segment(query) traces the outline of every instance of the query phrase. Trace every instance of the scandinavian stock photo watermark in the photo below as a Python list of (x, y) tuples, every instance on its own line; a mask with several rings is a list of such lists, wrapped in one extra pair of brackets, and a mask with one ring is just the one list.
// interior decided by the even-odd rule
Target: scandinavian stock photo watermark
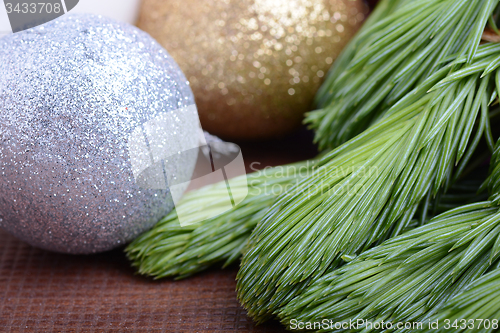
[[(365, 180), (374, 177), (378, 177), (380, 173), (377, 166), (357, 166), (355, 165), (330, 168), (321, 167), (314, 161), (308, 161), (303, 165), (290, 165), (260, 168), (261, 162), (254, 162), (250, 164), (251, 171), (256, 173), (259, 180), (249, 180), (249, 195), (269, 195), (278, 196), (284, 194), (299, 194), (311, 198), (319, 195), (336, 196), (346, 196), (355, 197), (360, 196), (366, 193), (367, 188)], [(293, 178), (293, 182), (283, 183), (278, 183), (272, 180), (277, 178)], [(308, 179), (313, 176), (319, 181), (313, 183), (303, 183), (303, 179)], [(347, 176), (352, 178), (346, 181)], [(264, 183), (259, 179), (264, 179)]]
[[(166, 190), (170, 192), (180, 224), (184, 226), (210, 219), (237, 207), (249, 196), (253, 197), (262, 195), (276, 197), (283, 195), (298, 195), (308, 198), (322, 196), (361, 197), (368, 189), (369, 179), (377, 178), (380, 173), (378, 167), (369, 165), (347, 164), (333, 168), (319, 165), (315, 159), (295, 164), (263, 168), (261, 162), (254, 162), (249, 165), (251, 175), (247, 175), (242, 152), (238, 145), (218, 139), (214, 141), (208, 142), (199, 123), (196, 105), (191, 105), (171, 113), (162, 113), (139, 126), (131, 133), (128, 142), (129, 154), (136, 183), (141, 189), (158, 190)], [(211, 205), (205, 214), (193, 214), (193, 206), (183, 204), (183, 194), (190, 184), (196, 188), (215, 183), (226, 185), (219, 189), (226, 193), (217, 195), (217, 204)], [(176, 113), (181, 113), (193, 123), (197, 123), (200, 137), (192, 136), (192, 140), (175, 142), (169, 141), (163, 134), (175, 120)], [(192, 170), (189, 167), (192, 161), (197, 161)], [(167, 170), (178, 170), (172, 174)]]

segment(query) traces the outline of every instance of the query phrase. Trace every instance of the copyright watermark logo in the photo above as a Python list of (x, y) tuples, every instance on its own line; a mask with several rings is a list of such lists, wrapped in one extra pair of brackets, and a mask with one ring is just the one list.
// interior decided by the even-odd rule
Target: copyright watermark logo
[(14, 33), (35, 27), (53, 20), (65, 14), (73, 9), (78, 4), (79, 0), (3, 0), (4, 4), (10, 23), (11, 28)]
[[(174, 140), (164, 133), (178, 130), (171, 125), (178, 122), (177, 115), (182, 113), (184, 119), (190, 123), (199, 123), (196, 105), (191, 105), (171, 112), (162, 113), (134, 129), (128, 138), (128, 152), (136, 184), (142, 189), (155, 190), (169, 190), (173, 201), (180, 224), (186, 226), (221, 214), (237, 206), (247, 197), (248, 189), (246, 178), (234, 179), (240, 175), (245, 175), (245, 165), (240, 147), (233, 143), (220, 141), (214, 142), (207, 142), (200, 125), (198, 129), (201, 136), (183, 134), (184, 140)], [(183, 205), (181, 199), (189, 184), (209, 184), (222, 181), (226, 185), (222, 192), (217, 194), (217, 204), (212, 206), (207, 213), (197, 219), (193, 219), (192, 214), (193, 206)], [(192, 161), (196, 161), (196, 165), (191, 169)], [(178, 172), (172, 173), (172, 169)]]

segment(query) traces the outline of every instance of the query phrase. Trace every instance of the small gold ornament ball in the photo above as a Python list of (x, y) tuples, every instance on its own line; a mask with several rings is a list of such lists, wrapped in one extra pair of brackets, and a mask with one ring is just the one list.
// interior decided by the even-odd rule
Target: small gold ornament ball
[(190, 82), (198, 107), (201, 122), (204, 129), (225, 139), (260, 139), (283, 135), (292, 131), (300, 125), (304, 112), (311, 110), (314, 96), (329, 68), (342, 49), (360, 27), (368, 12), (367, 6), (361, 0), (143, 0), (138, 26), (147, 32), (164, 46), (177, 62)]

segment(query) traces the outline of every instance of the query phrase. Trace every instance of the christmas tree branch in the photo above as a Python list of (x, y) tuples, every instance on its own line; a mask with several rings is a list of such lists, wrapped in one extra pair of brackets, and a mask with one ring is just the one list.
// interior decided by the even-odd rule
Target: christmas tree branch
[[(316, 173), (302, 181), (295, 190), (280, 196), (254, 231), (238, 275), (238, 297), (255, 321), (261, 322), (276, 313), (315, 279), (319, 279), (325, 271), (342, 263), (342, 257), (349, 258), (377, 243), (399, 234), (408, 227), (422, 200), (429, 195), (436, 195), (440, 187), (447, 188), (453, 179), (453, 166), (458, 163), (457, 173), (461, 172), (471, 157), (481, 137), (489, 127), (488, 103), (494, 91), (494, 79), (498, 65), (498, 46), (484, 45), (473, 57), (471, 63), (467, 63), (468, 53), (464, 53), (465, 60), (459, 57), (432, 75), (390, 109), (381, 120), (360, 135), (320, 159)], [(473, 128), (476, 118), (479, 125), (473, 136)]]
[(383, 1), (379, 9), (375, 10), (374, 20), (369, 22), (356, 37), (333, 67), (317, 97), (318, 105), (321, 109), (308, 114), (306, 121), (316, 132), (315, 139), (321, 149), (331, 149), (346, 141), (380, 118), (385, 110), (391, 107), (406, 94), (416, 87), (432, 73), (442, 68), (444, 59), (457, 53), (464, 53), (469, 63), (477, 50), (485, 26), (498, 2), (494, 0), (483, 1), (477, 0), (443, 0), (437, 1), (417, 0), (415, 1)]
[[(499, 286), (493, 282), (499, 278), (497, 272), (481, 277), (497, 263), (500, 255), (500, 209), (498, 200), (500, 188), (500, 147), (498, 143), (491, 162), (490, 175), (483, 186), (489, 188), (490, 198), (487, 202), (480, 202), (453, 209), (434, 218), (428, 224), (391, 239), (376, 247), (364, 252), (348, 264), (338, 269), (334, 269), (312, 283), (305, 292), (293, 300), (281, 311), (280, 316), (286, 325), (290, 325), (292, 319), (303, 322), (320, 321), (324, 318), (333, 319), (337, 322), (361, 321), (358, 331), (372, 331), (371, 326), (375, 323), (388, 327), (400, 322), (415, 322), (424, 323), (423, 327), (429, 327), (429, 323), (439, 319), (443, 320), (487, 318), (494, 319), (500, 308)], [(400, 330), (411, 332), (410, 328)], [(486, 294), (487, 290), (496, 294)]]

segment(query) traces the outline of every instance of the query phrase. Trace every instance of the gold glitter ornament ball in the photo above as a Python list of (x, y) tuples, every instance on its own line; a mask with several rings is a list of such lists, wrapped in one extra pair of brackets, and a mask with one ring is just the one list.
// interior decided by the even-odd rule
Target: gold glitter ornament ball
[(311, 109), (314, 96), (329, 68), (342, 49), (362, 24), (368, 10), (363, 1), (358, 0), (157, 0), (143, 0), (138, 26), (150, 34), (164, 46), (177, 62), (188, 78), (194, 93), (203, 129), (226, 139), (259, 139), (283, 135), (292, 131), (299, 126), (303, 118), (303, 113)]

